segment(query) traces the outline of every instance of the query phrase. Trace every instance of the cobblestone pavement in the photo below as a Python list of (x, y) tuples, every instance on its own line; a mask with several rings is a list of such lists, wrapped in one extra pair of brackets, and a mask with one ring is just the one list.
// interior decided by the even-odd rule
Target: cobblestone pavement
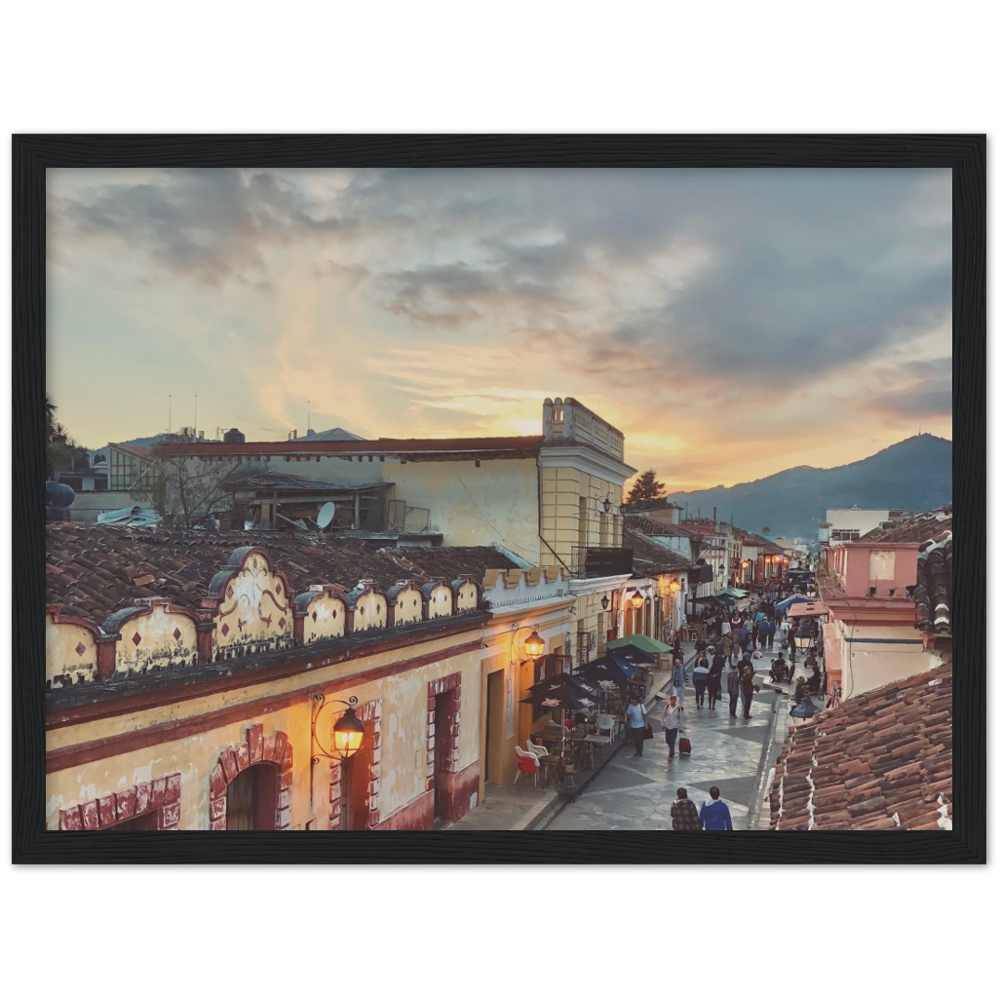
[[(696, 709), (693, 688), (685, 690), (685, 733), (692, 741), (692, 754), (669, 757), (660, 721), (663, 702), (658, 702), (650, 709), (655, 736), (644, 744), (643, 757), (637, 759), (631, 746), (623, 747), (585, 789), (544, 828), (550, 830), (671, 830), (670, 808), (678, 787), (684, 787), (698, 807), (709, 798), (708, 789), (716, 784), (730, 809), (735, 830), (746, 829), (748, 814), (757, 787), (762, 754), (768, 739), (775, 693), (766, 689), (754, 696), (750, 720), (742, 719), (742, 706), (737, 706), (737, 716), (731, 718), (725, 694), (714, 711)], [(760, 679), (765, 679), (771, 661), (770, 657), (754, 663)]]

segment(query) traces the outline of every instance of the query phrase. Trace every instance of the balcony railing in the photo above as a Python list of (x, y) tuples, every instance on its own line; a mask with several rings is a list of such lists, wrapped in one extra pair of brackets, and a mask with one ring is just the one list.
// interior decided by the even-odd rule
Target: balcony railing
[(574, 546), (571, 570), (577, 577), (595, 578), (633, 573), (633, 550), (624, 548)]

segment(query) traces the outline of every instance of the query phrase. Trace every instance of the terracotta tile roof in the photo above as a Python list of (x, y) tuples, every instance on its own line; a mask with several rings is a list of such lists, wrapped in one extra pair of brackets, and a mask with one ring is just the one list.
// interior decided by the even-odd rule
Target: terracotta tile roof
[(952, 581), (953, 547), (952, 534), (950, 530), (937, 537), (927, 540), (920, 546), (917, 564), (917, 581), (913, 593), (913, 598), (916, 605), (916, 629), (928, 634), (952, 635)]
[(875, 528), (859, 538), (858, 542), (922, 542), (952, 529), (952, 504), (950, 502), (934, 510), (920, 513), (908, 519), (883, 528)]
[(642, 514), (625, 514), (625, 527), (640, 531), (645, 535), (673, 535), (673, 529), (679, 528), (686, 536), (691, 533), (685, 528), (680, 528), (680, 524), (662, 524)]
[(178, 454), (193, 455), (247, 454), (278, 455), (303, 453), (316, 454), (368, 455), (515, 452), (537, 453), (542, 443), (542, 436), (530, 436), (430, 439), (319, 440), (312, 436), (283, 441), (230, 443), (216, 442), (193, 442), (161, 445), (160, 451), (166, 455)]
[(360, 579), (370, 579), (383, 589), (408, 575), (422, 579), (453, 579), (466, 572), (480, 579), (487, 568), (515, 568), (512, 562), (489, 547), (472, 547), (443, 550), (409, 548), (404, 551), (413, 569), (406, 570), (375, 542), (327, 534), (259, 532), (169, 531), (156, 528), (130, 528), (56, 521), (46, 526), (46, 604), (64, 604), (64, 612), (101, 623), (117, 610), (140, 598), (168, 597), (181, 606), (194, 610), (206, 595), (213, 575), (225, 565), (234, 549), (255, 544), (267, 550), (276, 568), (285, 574), (293, 593), (302, 593), (315, 583), (339, 583), (350, 591)]
[(952, 809), (952, 663), (860, 695), (792, 730), (779, 756), (770, 798), (771, 830), (950, 829)]
[(153, 454), (153, 449), (149, 447), (144, 447), (132, 445), (118, 444), (111, 444), (110, 446), (124, 453), (143, 458), (150, 458)]
[(410, 566), (414, 571), (408, 574), (418, 578), (455, 580), (464, 575), (473, 575), (481, 583), (486, 571), (490, 569), (506, 570), (516, 568), (516, 564), (498, 551), (488, 546), (473, 547), (456, 546), (452, 547), (413, 547), (381, 549), (379, 554), (397, 566), (397, 577)]
[(693, 564), (678, 554), (651, 540), (648, 536), (633, 529), (626, 523), (623, 532), (623, 547), (633, 549), (633, 576), (653, 576), (687, 571), (693, 569)]

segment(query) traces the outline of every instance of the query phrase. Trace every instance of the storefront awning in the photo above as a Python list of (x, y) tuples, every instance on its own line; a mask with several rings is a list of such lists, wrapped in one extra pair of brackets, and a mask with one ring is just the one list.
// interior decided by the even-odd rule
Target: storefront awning
[(787, 611), (787, 618), (811, 617), (815, 616), (830, 615), (830, 610), (825, 605), (819, 602), (808, 602), (804, 603), (796, 603)]

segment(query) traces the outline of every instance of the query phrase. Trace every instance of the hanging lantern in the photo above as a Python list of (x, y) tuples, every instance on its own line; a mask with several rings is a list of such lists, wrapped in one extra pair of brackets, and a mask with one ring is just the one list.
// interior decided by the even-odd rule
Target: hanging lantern
[(670, 584), (670, 591), (673, 593), (678, 593), (681, 589), (681, 583), (677, 580), (673, 580)]
[(524, 644), (525, 651), (530, 658), (534, 659), (540, 657), (544, 652), (545, 643), (536, 631), (532, 631)]
[(631, 599), (632, 607), (638, 610), (642, 608), (644, 604), (644, 599), (642, 595), (638, 590), (632, 595)]
[(350, 759), (361, 747), (365, 733), (364, 725), (357, 717), (353, 707), (349, 707), (333, 727), (334, 750), (342, 760)]

